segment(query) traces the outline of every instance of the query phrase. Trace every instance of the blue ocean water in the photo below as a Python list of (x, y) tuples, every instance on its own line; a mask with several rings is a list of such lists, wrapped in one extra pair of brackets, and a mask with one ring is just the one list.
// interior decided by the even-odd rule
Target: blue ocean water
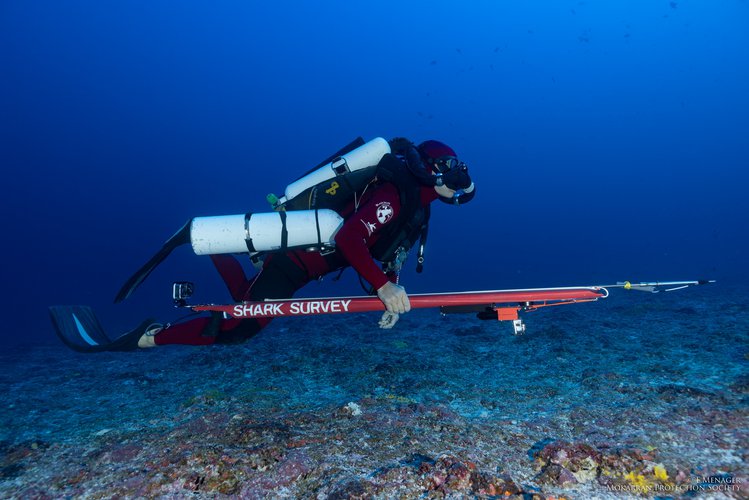
[[(87, 380), (83, 402), (102, 401), (103, 412), (86, 421), (70, 402), (55, 407), (42, 379), (22, 379), (48, 365), (67, 396), (74, 399), (79, 366), (114, 374), (134, 399), (139, 387), (163, 381), (183, 387), (196, 364), (214, 377), (247, 369), (248, 377), (279, 377), (273, 384), (245, 383), (239, 397), (218, 383), (220, 392), (274, 411), (321, 411), (353, 401), (375, 414), (379, 403), (424, 404), (459, 415), (450, 425), (467, 428), (466, 419), (493, 417), (516, 422), (524, 436), (581, 439), (577, 427), (559, 420), (565, 394), (575, 401), (586, 399), (571, 385), (600, 376), (604, 389), (594, 395), (601, 405), (644, 389), (646, 403), (666, 401), (677, 414), (684, 396), (710, 402), (736, 422), (746, 422), (746, 401), (731, 399), (745, 393), (749, 230), (749, 92), (749, 4), (744, 0), (526, 1), (422, 2), (126, 2), (5, 0), (0, 5), (0, 159), (3, 173), (2, 302), (5, 306), (3, 385), (37, 395), (30, 401), (9, 403), (8, 419), (39, 411), (27, 424), (4, 427), (2, 442), (42, 440), (51, 448), (110, 428), (105, 417), (128, 403), (106, 395), (99, 379)], [(181, 349), (137, 358), (109, 354), (95, 360), (68, 353), (55, 336), (46, 311), (50, 304), (90, 304), (110, 331), (125, 331), (150, 315), (167, 321), (182, 314), (171, 307), (171, 283), (177, 279), (196, 282), (195, 302), (230, 300), (208, 259), (179, 248), (123, 305), (111, 303), (120, 285), (190, 217), (267, 210), (266, 193), (280, 193), (286, 184), (357, 136), (440, 140), (450, 144), (467, 163), (477, 186), (477, 198), (465, 207), (434, 206), (424, 274), (416, 275), (412, 258), (401, 281), (409, 292), (610, 284), (618, 281), (716, 279), (717, 285), (670, 295), (665, 304), (656, 295), (606, 299), (620, 319), (609, 324), (595, 303), (569, 313), (546, 312), (535, 338), (488, 347), (471, 336), (486, 336), (486, 323), (450, 323), (445, 370), (430, 369), (427, 349), (409, 376), (403, 352), (429, 342), (431, 332), (442, 331), (435, 314), (415, 313), (381, 349), (366, 335), (377, 335), (376, 318), (340, 316), (302, 323), (274, 323), (270, 333), (300, 335), (339, 328), (361, 329), (342, 352), (355, 352), (363, 341), (361, 363), (341, 368), (350, 384), (333, 388), (321, 338), (315, 334), (315, 359), (305, 360), (301, 344), (274, 360), (266, 337), (232, 352), (228, 347), (209, 350), (217, 359)], [(542, 353), (521, 383), (534, 397), (502, 411), (510, 376), (498, 370), (487, 389), (493, 396), (466, 389), (471, 374), (454, 372), (467, 358)], [(573, 373), (554, 393), (556, 403), (543, 411), (536, 406), (546, 393), (543, 369), (568, 364), (584, 349), (587, 319), (609, 340), (590, 358), (601, 364), (617, 351), (611, 372)], [(597, 421), (595, 439), (646, 445), (651, 442), (621, 422), (599, 423), (605, 411), (598, 407), (577, 422)], [(355, 272), (347, 271), (338, 283), (327, 279), (303, 289), (305, 296), (360, 294)], [(183, 400), (218, 390), (201, 382), (193, 393), (161, 389), (155, 408), (178, 412)], [(182, 372), (134, 375), (171, 362)], [(403, 392), (414, 381), (446, 390)], [(305, 366), (305, 377), (285, 377), (293, 363)], [(717, 357), (723, 341), (735, 350), (728, 361)], [(3, 463), (3, 477), (19, 477), (12, 461)], [(703, 317), (719, 312), (722, 322), (712, 330)], [(138, 427), (127, 413), (116, 432)], [(680, 435), (687, 447), (705, 438), (701, 435)], [(255, 355), (265, 368), (236, 364)], [(706, 330), (712, 356), (700, 356)], [(701, 369), (710, 375), (705, 387), (695, 383)], [(580, 350), (557, 352), (551, 347), (566, 343)], [(35, 350), (27, 365), (18, 346)], [(722, 467), (717, 451), (703, 463)], [(724, 439), (737, 455), (746, 446)], [(633, 380), (624, 367), (644, 369)], [(648, 432), (657, 433), (661, 420), (651, 420)], [(708, 429), (711, 417), (703, 417), (698, 429)], [(525, 421), (523, 411), (542, 416)], [(676, 348), (685, 331), (692, 336)], [(497, 465), (482, 455), (486, 467)]]
[[(98, 2), (5, 1), (0, 8), (2, 131), (1, 161), (5, 170), (3, 299), (8, 315), (4, 337), (13, 340), (53, 341), (45, 310), (47, 304), (82, 303), (94, 306), (113, 327), (130, 327), (145, 314), (169, 314), (169, 283), (178, 278), (195, 280), (200, 298), (227, 299), (208, 261), (182, 249), (151, 277), (130, 304), (114, 308), (110, 301), (122, 283), (189, 217), (266, 210), (265, 194), (281, 191), (287, 183), (356, 136), (434, 138), (450, 143), (469, 164), (479, 189), (476, 200), (463, 208), (437, 206), (434, 214), (424, 275), (404, 277), (409, 292), (596, 284), (630, 280), (710, 278), (734, 282), (746, 281), (749, 207), (746, 192), (749, 125), (747, 3), (742, 1), (533, 2), (408, 3), (325, 2), (321, 5), (227, 2), (215, 6), (200, 3), (138, 2), (115, 6)], [(313, 293), (327, 295), (359, 291), (352, 276)]]

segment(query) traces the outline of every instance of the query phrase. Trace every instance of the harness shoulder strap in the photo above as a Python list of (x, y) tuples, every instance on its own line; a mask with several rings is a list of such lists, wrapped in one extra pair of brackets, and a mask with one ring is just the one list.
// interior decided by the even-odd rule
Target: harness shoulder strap
[(401, 206), (401, 211), (395, 223), (384, 228), (379, 240), (371, 249), (372, 256), (382, 262), (392, 262), (397, 256), (399, 249), (407, 252), (420, 236), (423, 226), (427, 223), (429, 216), (429, 207), (421, 207), (420, 196), (420, 189), (421, 185), (406, 166), (404, 161), (393, 155), (386, 155), (378, 166), (377, 176), (379, 180), (395, 184), (399, 191)]

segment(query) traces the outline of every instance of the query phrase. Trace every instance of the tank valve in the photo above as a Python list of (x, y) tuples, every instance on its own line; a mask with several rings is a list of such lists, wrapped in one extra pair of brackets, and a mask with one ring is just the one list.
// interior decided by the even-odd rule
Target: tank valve
[(271, 206), (271, 207), (275, 209), (278, 205), (279, 203), (279, 199), (275, 194), (271, 193), (266, 196), (266, 199)]

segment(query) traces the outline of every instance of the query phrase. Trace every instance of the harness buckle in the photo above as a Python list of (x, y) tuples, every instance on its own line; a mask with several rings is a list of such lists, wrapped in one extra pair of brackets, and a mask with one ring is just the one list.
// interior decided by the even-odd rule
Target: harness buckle
[(319, 252), (322, 257), (332, 254), (337, 250), (334, 246), (327, 246), (327, 245), (321, 247), (317, 249)]

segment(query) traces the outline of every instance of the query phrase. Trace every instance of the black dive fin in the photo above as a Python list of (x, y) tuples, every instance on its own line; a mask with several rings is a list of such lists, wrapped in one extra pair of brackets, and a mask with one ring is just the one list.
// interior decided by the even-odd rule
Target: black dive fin
[(177, 247), (190, 242), (190, 228), (192, 220), (191, 218), (181, 229), (165, 242), (161, 249), (147, 262), (126, 281), (116, 296), (114, 302), (118, 303), (128, 298), (135, 290), (150, 274), (162, 261), (166, 259), (171, 252)]
[(111, 351), (131, 351), (137, 349), (138, 341), (148, 328), (155, 324), (154, 320), (148, 319), (132, 330), (115, 339), (111, 339), (106, 334), (91, 308), (87, 306), (51, 306), (49, 310), (53, 325), (58, 336), (67, 346), (76, 351), (87, 353)]

